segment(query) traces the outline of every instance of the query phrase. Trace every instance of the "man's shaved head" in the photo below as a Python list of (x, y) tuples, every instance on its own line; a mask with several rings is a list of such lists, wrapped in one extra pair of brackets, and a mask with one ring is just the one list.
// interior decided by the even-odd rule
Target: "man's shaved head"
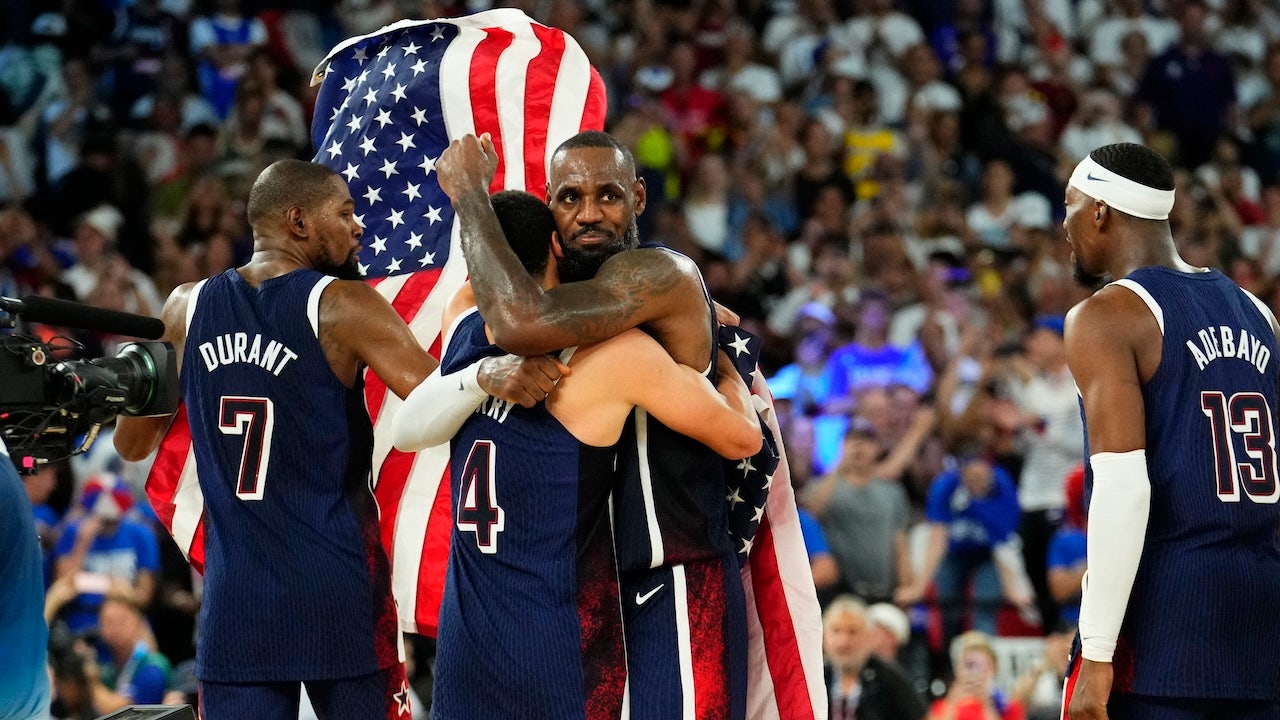
[(333, 192), (333, 179), (339, 177), (332, 169), (316, 163), (286, 158), (271, 164), (256, 179), (250, 191), (247, 206), (247, 215), (250, 225), (255, 226), (264, 221), (269, 222), (273, 217), (282, 219), (289, 208), (298, 205), (311, 208)]

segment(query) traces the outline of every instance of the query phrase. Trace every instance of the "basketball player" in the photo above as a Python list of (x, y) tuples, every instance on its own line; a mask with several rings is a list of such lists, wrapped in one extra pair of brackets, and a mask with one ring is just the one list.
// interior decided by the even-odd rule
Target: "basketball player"
[[(181, 383), (206, 510), (206, 571), (196, 666), (202, 715), (206, 720), (296, 719), (302, 680), (320, 718), (408, 718), (409, 708), (387, 558), (379, 543), (375, 504), (369, 489), (372, 431), (362, 394), (362, 369), (367, 366), (402, 398), (437, 366), (388, 303), (369, 286), (353, 279), (361, 232), (347, 186), (340, 176), (322, 165), (286, 159), (267, 167), (251, 187), (247, 210), (256, 248), (247, 265), (176, 289), (164, 307), (165, 337), (179, 352)], [(124, 458), (138, 461), (157, 447), (172, 417), (120, 418), (114, 442)]]
[[(610, 134), (588, 131), (567, 140), (552, 155), (546, 195), (561, 239), (560, 286), (546, 291), (525, 274), (504, 240), (486, 192), (498, 160), (490, 139), (470, 136), (454, 141), (436, 166), (442, 189), (450, 196), (462, 227), (462, 242), (478, 305), (499, 347), (524, 356), (599, 341), (640, 326), (678, 363), (701, 370), (714, 382), (717, 374), (716, 315), (698, 269), (692, 259), (658, 245), (640, 247), (635, 219), (645, 208), (646, 190), (629, 149)], [(627, 651), (630, 718), (743, 718), (746, 711), (746, 635), (745, 598), (734, 548), (727, 530), (726, 484), (720, 456), (637, 409), (625, 432), (613, 500)]]
[(1064, 706), (1072, 720), (1280, 719), (1280, 539), (1276, 538), (1280, 512), (1276, 467), (1278, 363), (1275, 317), (1261, 302), (1216, 270), (1190, 266), (1178, 256), (1167, 219), (1174, 202), (1174, 178), (1168, 162), (1144, 146), (1126, 143), (1098, 147), (1074, 169), (1066, 194), (1066, 228), (1078, 276), (1087, 281), (1106, 275), (1116, 279), (1072, 310), (1066, 324), (1067, 351), (1084, 410), (1092, 485), (1088, 522), (1088, 568), (1083, 585), (1078, 647), (1073, 651)]
[[(608, 503), (620, 436), (634, 406), (641, 406), (677, 431), (687, 433), (729, 457), (745, 458), (760, 450), (761, 432), (749, 392), (730, 364), (717, 391), (697, 370), (677, 365), (654, 340), (634, 328), (605, 341), (560, 353), (570, 368), (544, 405), (528, 410), (489, 398), (471, 415), (451, 441), (451, 477), (456, 516), (440, 622), (432, 715), (439, 720), (498, 718), (610, 719), (620, 717), (627, 673)], [(496, 194), (492, 201), (507, 240), (527, 271), (547, 289), (558, 285), (557, 258), (561, 253), (551, 212), (532, 194), (512, 190)], [(450, 324), (441, 371), (452, 372), (498, 350), (487, 336), (482, 317), (471, 308)], [(423, 424), (439, 395), (426, 382), (410, 395), (395, 422), (395, 442), (401, 450), (419, 450), (434, 430)]]

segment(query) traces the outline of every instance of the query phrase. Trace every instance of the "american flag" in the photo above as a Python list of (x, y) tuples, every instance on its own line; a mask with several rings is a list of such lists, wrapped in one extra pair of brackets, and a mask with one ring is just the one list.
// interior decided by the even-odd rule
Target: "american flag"
[(765, 444), (754, 457), (726, 463), (725, 472), (730, 534), (738, 550), (748, 610), (748, 675), (747, 717), (753, 720), (811, 720), (828, 717), (827, 694), (823, 674), (821, 614), (808, 561), (773, 402), (758, 363), (762, 344), (758, 337), (738, 327), (721, 326), (718, 342), (750, 389), (763, 422)]
[[(457, 19), (401, 22), (337, 45), (312, 78), (320, 85), (312, 131), (317, 161), (333, 168), (347, 179), (364, 232), (360, 263), (371, 284), (390, 302), (433, 356), (440, 356), (442, 306), (467, 277), (453, 213), (435, 178), (434, 163), (452, 138), (489, 131), (500, 159), (492, 190), (523, 189), (543, 196), (551, 153), (564, 140), (582, 130), (603, 128), (605, 105), (604, 85), (575, 41), (561, 31), (538, 24), (519, 11), (504, 8)], [(820, 619), (784, 461), (774, 474), (761, 517), (741, 531), (748, 539), (754, 531), (750, 560), (743, 572), (751, 618), (750, 718), (826, 718), (820, 647)], [(412, 454), (397, 452), (390, 442), (390, 422), (401, 401), (375, 376), (366, 374), (366, 398), (375, 429), (373, 490), (379, 507), (382, 539), (392, 561), (392, 584), (404, 631), (435, 635), (451, 529), (447, 445)], [(203, 508), (184, 410), (180, 408), (147, 480), (147, 493), (158, 515), (197, 569), (203, 566)], [(774, 437), (779, 437), (770, 397), (758, 370), (752, 390), (764, 398)]]

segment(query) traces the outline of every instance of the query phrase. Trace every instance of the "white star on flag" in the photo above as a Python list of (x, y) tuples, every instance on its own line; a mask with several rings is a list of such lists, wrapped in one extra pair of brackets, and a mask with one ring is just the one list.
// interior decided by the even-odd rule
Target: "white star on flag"
[(348, 183), (359, 178), (358, 169), (356, 165), (348, 162), (346, 168), (341, 172), (346, 178)]
[(363, 196), (369, 204), (381, 201), (380, 188), (372, 186), (369, 186)]
[[(380, 110), (374, 120), (378, 122), (380, 129), (385, 127), (393, 122), (390, 116), (390, 111), (384, 108)], [(352, 128), (353, 132), (356, 128)]]
[(412, 70), (415, 77), (420, 73), (425, 71), (425, 67), (427, 63), (423, 60), (419, 60), (411, 66), (411, 70)]
[(407, 183), (406, 187), (402, 194), (406, 195), (409, 202), (421, 197), (421, 193), (419, 192), (420, 184)]
[(379, 171), (383, 173), (385, 178), (389, 179), (391, 175), (398, 174), (398, 171), (394, 163), (389, 160), (384, 159), (383, 164)]
[(402, 48), (404, 56), (412, 55), (416, 55), (419, 49), (418, 45), (411, 41), (410, 43)]
[(406, 88), (403, 84), (397, 83), (396, 87), (393, 89), (392, 94), (399, 101), (406, 99)]
[(340, 156), (342, 152), (340, 143), (336, 140), (333, 140), (327, 150), (331, 158)]
[(399, 272), (401, 265), (401, 259), (393, 257), (387, 267), (387, 274), (393, 274)]
[(424, 267), (433, 263), (434, 263), (434, 258), (436, 253), (432, 252), (428, 252), (419, 261), (421, 266)]
[(389, 63), (382, 71), (384, 78), (389, 79), (395, 76), (395, 70), (396, 66), (395, 63)]
[(360, 147), (363, 151), (364, 155), (367, 155), (375, 150), (374, 141), (371, 137), (366, 136), (360, 144)]
[(441, 39), (443, 39), (444, 33), (443, 27), (437, 26), (431, 31), (431, 39), (433, 43)]
[(428, 213), (424, 214), (424, 218), (429, 219), (431, 226), (442, 220), (441, 215), (441, 208), (429, 207)]
[(353, 58), (357, 63), (362, 64), (368, 59), (365, 48), (363, 47), (358, 47), (354, 53)]
[(375, 88), (369, 87), (363, 99), (367, 107), (373, 104), (377, 101), (377, 92)]
[(737, 467), (738, 469), (743, 471), (744, 477), (756, 469), (752, 463), (750, 458), (746, 458), (739, 463)]
[(747, 343), (748, 345), (748, 338), (735, 334), (735, 341), (729, 344), (739, 356), (748, 352)]
[(391, 223), (392, 227), (395, 228), (404, 223), (402, 210), (396, 210), (391, 212), (387, 219), (387, 222)]
[(732, 488), (730, 494), (726, 497), (726, 501), (730, 502), (732, 507), (743, 501), (739, 488)]
[(369, 246), (375, 255), (379, 255), (386, 250), (386, 239), (376, 235), (373, 242)]
[(429, 175), (434, 171), (437, 158), (433, 158), (429, 156), (425, 156), (422, 162), (418, 167), (424, 170), (424, 174)]
[(425, 115), (426, 110), (415, 107), (413, 112), (410, 117), (414, 120), (416, 126), (420, 126), (428, 122), (428, 121)]
[(352, 133), (359, 131), (361, 126), (360, 119), (358, 116), (353, 114), (346, 125)]
[(423, 235), (422, 234), (411, 231), (409, 238), (406, 242), (407, 246), (415, 250), (421, 247)]
[(412, 136), (406, 133), (401, 133), (401, 137), (396, 143), (402, 147), (402, 152), (406, 152), (410, 149), (416, 147)]

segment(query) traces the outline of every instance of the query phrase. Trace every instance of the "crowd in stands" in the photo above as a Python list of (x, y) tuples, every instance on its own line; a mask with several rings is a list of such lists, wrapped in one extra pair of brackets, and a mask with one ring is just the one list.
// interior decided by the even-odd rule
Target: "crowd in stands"
[[(608, 129), (633, 147), (650, 193), (640, 232), (697, 258), (713, 295), (766, 339), (765, 359), (805, 520), (812, 567), (827, 613), (833, 697), (843, 674), (863, 672), (876, 627), (885, 631), (881, 652), (914, 694), (912, 717), (1017, 717), (1055, 706), (1051, 682), (1077, 615), (1084, 556), (1083, 427), (1063, 348), (1063, 315), (1091, 290), (1078, 286), (1061, 224), (1065, 179), (1094, 146), (1140, 141), (1167, 156), (1176, 167), (1177, 199), (1170, 221), (1179, 251), (1193, 265), (1215, 266), (1280, 312), (1280, 10), (1265, 0), (527, 0), (509, 3), (575, 36), (599, 70), (609, 91)], [(171, 287), (242, 263), (252, 245), (244, 212), (247, 188), (260, 169), (282, 156), (310, 159), (311, 72), (334, 43), (402, 18), (444, 17), (485, 9), (490, 3), (405, 0), (67, 0), (59, 3), (10, 3), (0, 37), (0, 295), (46, 294), (154, 316)], [(107, 438), (89, 454), (26, 479), (47, 544), (57, 717), (94, 717), (127, 702), (160, 702), (167, 692), (187, 692), (201, 585), (141, 499), (146, 467), (120, 463)], [(1008, 635), (1043, 638), (1044, 655), (1016, 687), (994, 688), (1000, 640)], [(114, 339), (84, 336), (92, 355), (109, 352)]]

